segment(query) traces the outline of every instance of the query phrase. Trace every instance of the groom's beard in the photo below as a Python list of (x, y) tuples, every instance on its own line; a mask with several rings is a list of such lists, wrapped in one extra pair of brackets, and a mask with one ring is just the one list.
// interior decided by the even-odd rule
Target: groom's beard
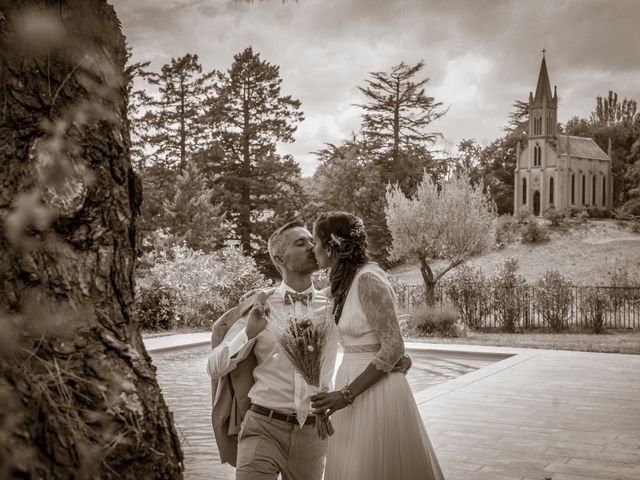
[(292, 270), (298, 273), (312, 273), (320, 269), (319, 268), (317, 261), (314, 255), (311, 255), (306, 261), (299, 264)]

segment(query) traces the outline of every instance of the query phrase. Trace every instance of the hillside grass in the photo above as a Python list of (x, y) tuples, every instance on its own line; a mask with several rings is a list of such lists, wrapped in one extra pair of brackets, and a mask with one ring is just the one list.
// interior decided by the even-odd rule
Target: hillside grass
[[(640, 234), (632, 232), (630, 228), (618, 225), (615, 220), (590, 220), (582, 225), (573, 224), (567, 227), (553, 228), (541, 221), (549, 233), (550, 240), (535, 244), (512, 243), (501, 248), (471, 259), (467, 264), (481, 270), (485, 276), (491, 276), (495, 269), (509, 257), (517, 258), (520, 273), (529, 282), (537, 281), (546, 271), (553, 269), (557, 270), (576, 285), (608, 285), (609, 276), (617, 269), (624, 266), (632, 276), (640, 280)], [(390, 277), (408, 284), (422, 284), (422, 279), (418, 265), (413, 262), (390, 269)], [(444, 261), (434, 261), (431, 265), (435, 273), (445, 267)]]

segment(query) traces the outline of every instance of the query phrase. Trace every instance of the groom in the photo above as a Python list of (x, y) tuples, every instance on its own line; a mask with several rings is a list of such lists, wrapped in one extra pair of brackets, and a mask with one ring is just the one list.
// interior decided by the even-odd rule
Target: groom
[[(283, 480), (318, 480), (322, 479), (327, 440), (318, 438), (314, 424), (315, 418), (311, 414), (301, 428), (295, 415), (294, 396), (302, 393), (294, 375), (294, 367), (285, 355), (268, 323), (268, 317), (283, 318), (292, 313), (304, 315), (323, 310), (330, 299), (312, 285), (311, 276), (318, 267), (313, 252), (313, 239), (311, 233), (299, 224), (292, 222), (276, 230), (268, 241), (268, 249), (272, 262), (284, 279), (279, 286), (250, 296), (215, 322), (212, 341), (214, 347), (209, 357), (207, 369), (212, 381), (214, 404), (212, 417), (221, 460), (236, 465), (236, 480), (276, 479), (281, 472)], [(335, 330), (326, 347), (321, 382), (331, 386), (337, 350)], [(236, 457), (235, 433), (238, 440)]]

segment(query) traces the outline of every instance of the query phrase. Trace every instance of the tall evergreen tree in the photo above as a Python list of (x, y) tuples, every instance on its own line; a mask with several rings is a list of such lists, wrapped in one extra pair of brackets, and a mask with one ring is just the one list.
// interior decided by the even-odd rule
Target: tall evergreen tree
[(147, 139), (156, 160), (170, 166), (177, 167), (179, 171), (183, 170), (190, 156), (206, 144), (206, 128), (203, 121), (203, 104), (208, 88), (208, 81), (213, 74), (203, 74), (197, 55), (187, 54), (163, 65), (159, 74), (148, 75), (148, 82), (158, 87), (159, 95), (152, 103), (153, 108), (147, 119), (152, 134)]
[(164, 203), (164, 224), (171, 232), (177, 241), (184, 242), (190, 249), (201, 250), (208, 253), (223, 246), (225, 240), (230, 233), (230, 228), (225, 219), (225, 215), (222, 209), (222, 205), (213, 203), (214, 193), (213, 189), (207, 187), (205, 178), (195, 163), (191, 161), (186, 167), (182, 173), (178, 174), (175, 184), (175, 193), (172, 199)]
[[(149, 70), (150, 62), (138, 62), (133, 64), (129, 64), (125, 70), (126, 92), (125, 98), (127, 111), (127, 124), (131, 141), (131, 161), (134, 168), (138, 173), (143, 170), (152, 156), (146, 151), (150, 137), (151, 121), (153, 116), (150, 108), (153, 103), (153, 99), (144, 88), (136, 88), (135, 82), (137, 78), (144, 79), (148, 79), (152, 74)], [(128, 49), (128, 61), (131, 56), (131, 51)]]
[[(297, 123), (304, 119), (299, 100), (281, 94), (281, 80), (278, 67), (261, 59), (250, 46), (234, 57), (234, 61), (228, 72), (217, 74), (216, 87), (216, 97), (209, 105), (210, 122), (214, 144), (202, 157), (203, 170), (218, 174), (211, 181), (222, 189), (221, 193), (224, 207), (245, 252), (251, 254), (262, 248), (270, 232), (282, 218), (292, 218), (300, 211), (302, 204), (299, 166), (288, 156), (282, 157), (276, 153), (277, 142), (292, 142)], [(261, 262), (263, 268), (267, 262)]]
[[(442, 103), (427, 95), (425, 87), (429, 79), (414, 80), (415, 76), (425, 67), (422, 61), (414, 65), (407, 65), (403, 62), (392, 68), (391, 72), (373, 72), (370, 79), (365, 80), (367, 86), (358, 88), (365, 96), (367, 103), (359, 105), (364, 111), (362, 126), (370, 138), (380, 140), (379, 158), (384, 164), (384, 177), (392, 182), (402, 182), (408, 176), (416, 176), (406, 161), (410, 149), (432, 144), (439, 135), (427, 130), (427, 126), (447, 112), (442, 109)], [(422, 177), (422, 168), (418, 168), (416, 183)]]

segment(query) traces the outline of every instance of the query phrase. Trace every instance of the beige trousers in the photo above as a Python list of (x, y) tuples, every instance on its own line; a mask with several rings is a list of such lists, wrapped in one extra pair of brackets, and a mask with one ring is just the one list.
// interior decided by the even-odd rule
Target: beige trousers
[(324, 464), (328, 441), (319, 439), (313, 424), (302, 427), (280, 420), (273, 419), (249, 410), (244, 418), (239, 435), (236, 480), (250, 480), (277, 479), (280, 472), (283, 480), (322, 480)]

